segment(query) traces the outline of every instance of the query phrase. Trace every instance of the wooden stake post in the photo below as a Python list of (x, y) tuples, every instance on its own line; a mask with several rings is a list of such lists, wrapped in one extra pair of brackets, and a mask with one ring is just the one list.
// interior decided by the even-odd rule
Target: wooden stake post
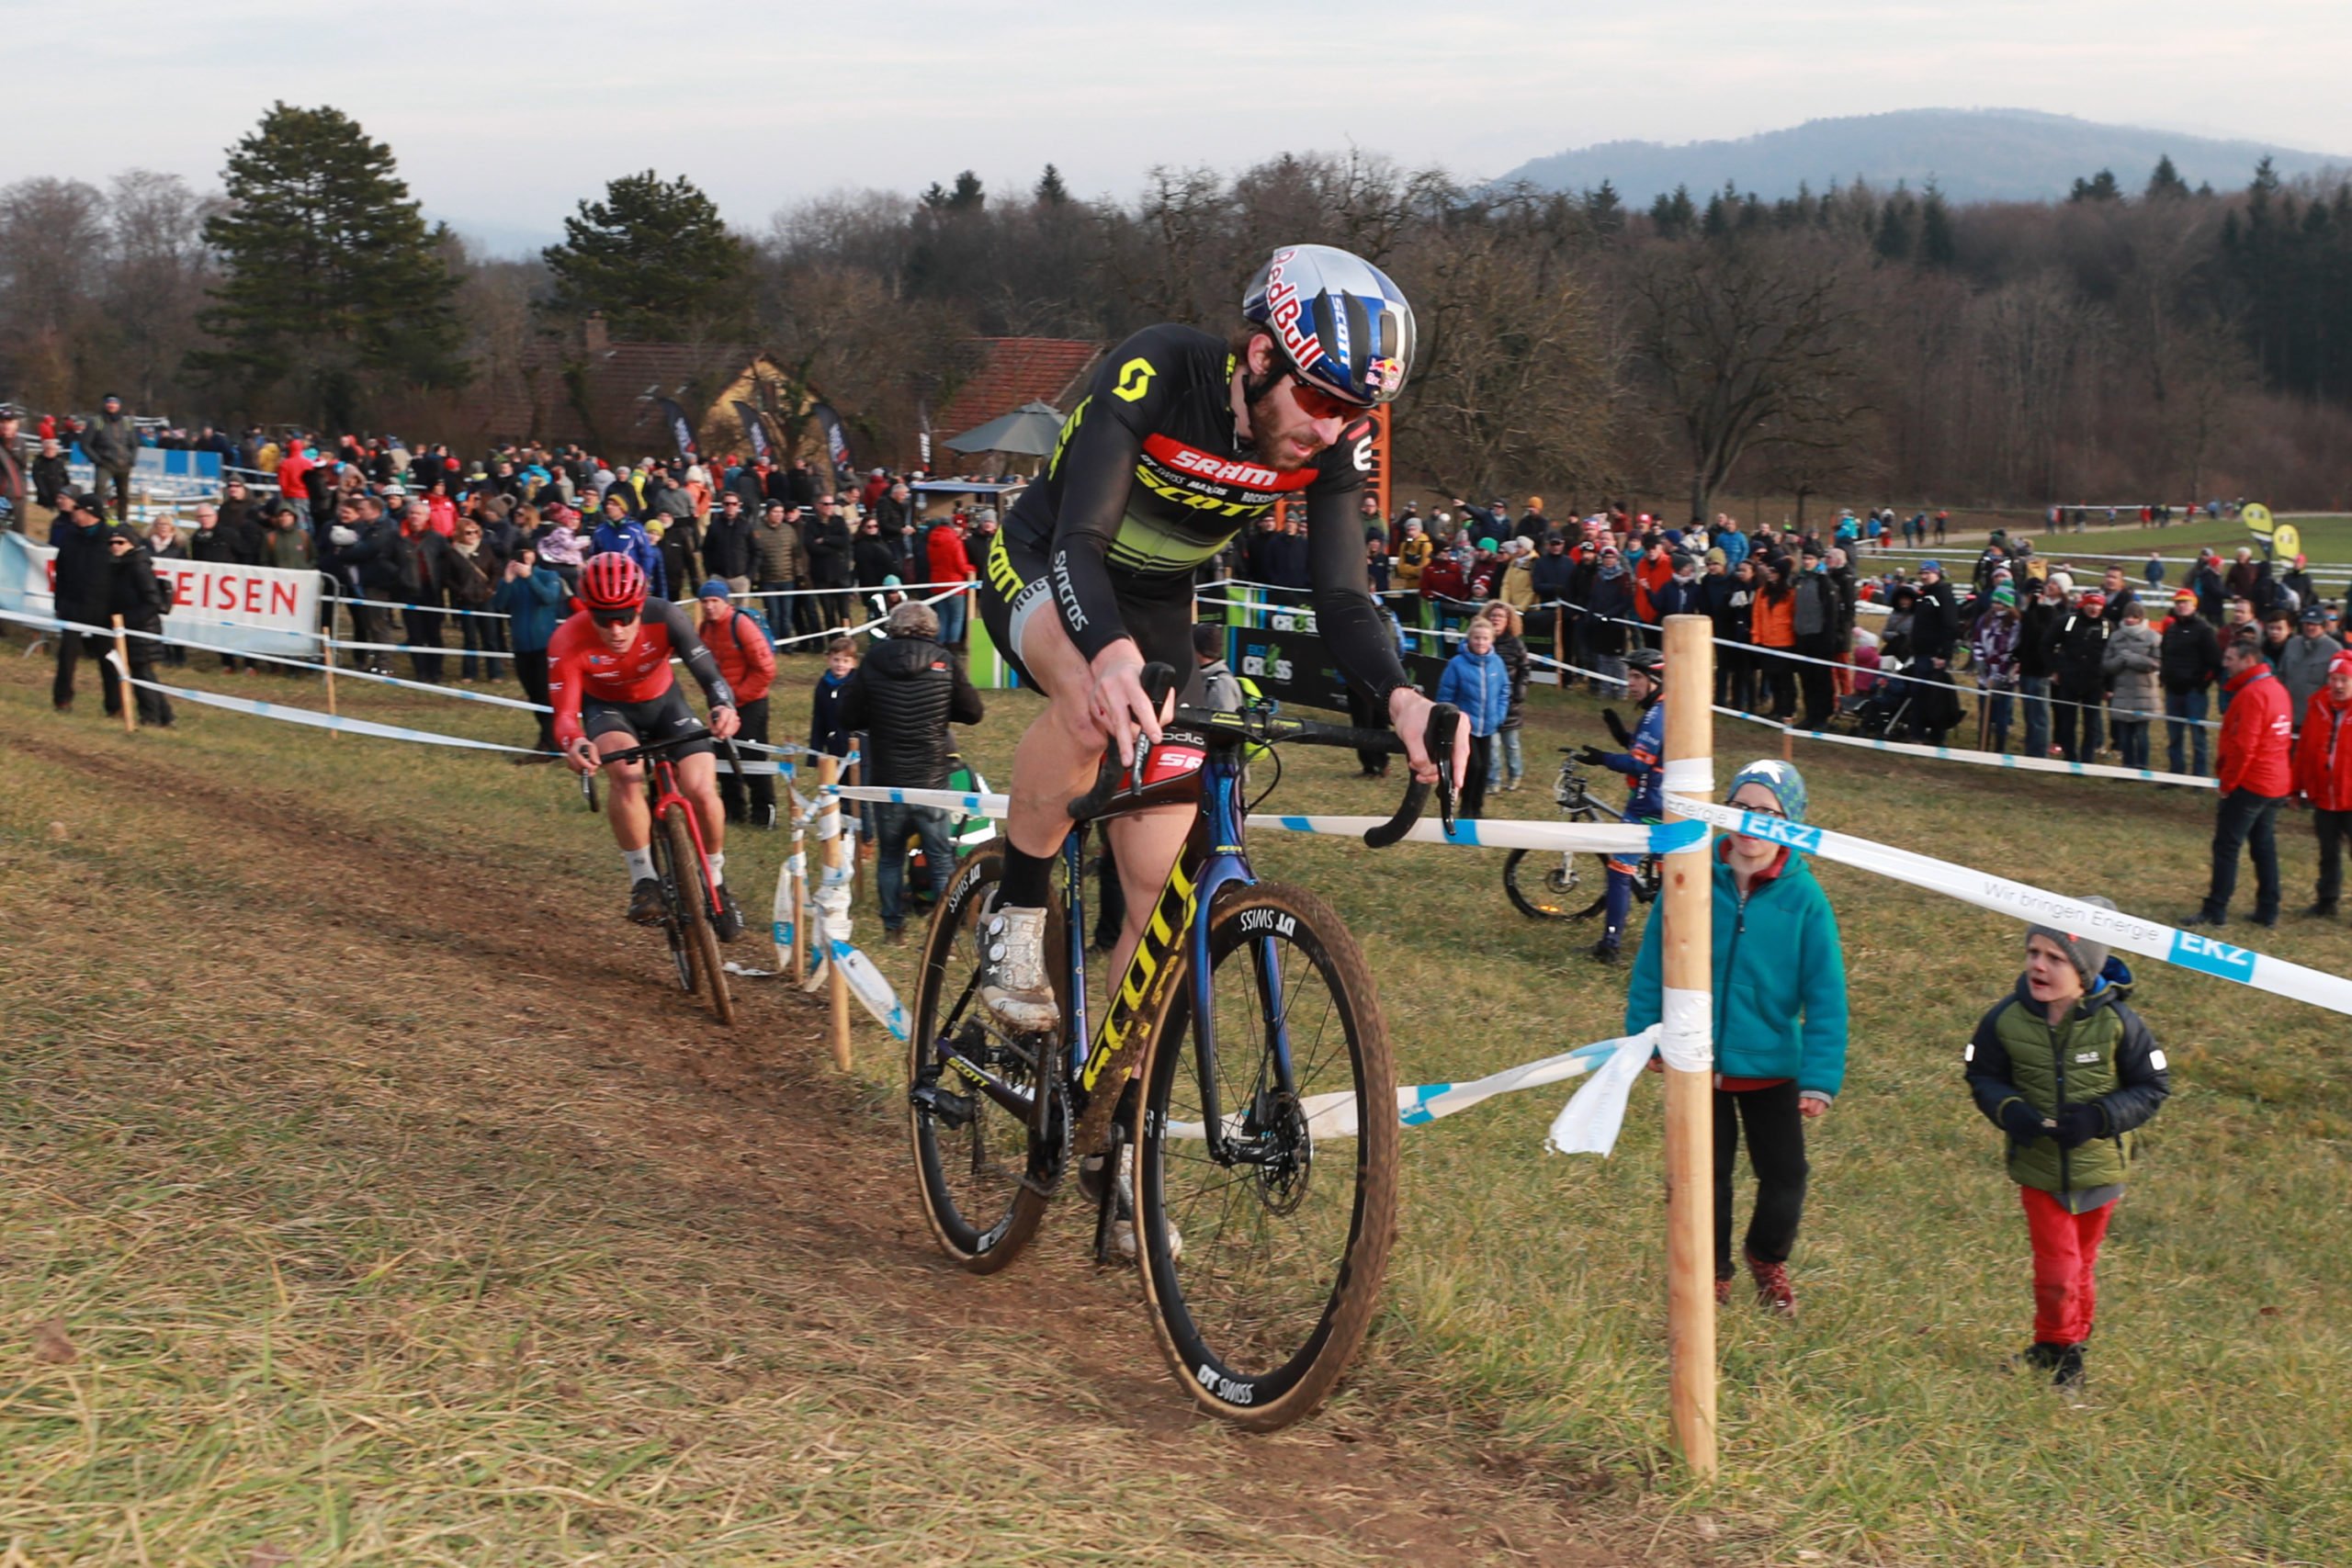
[[(1668, 1219), (1670, 1394), (1675, 1441), (1694, 1477), (1712, 1480), (1716, 1471), (1715, 1305), (1713, 1288), (1712, 855), (1682, 852), (1663, 857), (1663, 886), (1657, 917), (1662, 919), (1666, 1078), (1666, 1156)], [(1712, 793), (1713, 654), (1711, 620), (1703, 615), (1676, 615), (1666, 620), (1665, 760), (1668, 795)]]
[[(819, 840), (826, 874), (820, 878), (820, 892), (837, 884), (846, 891), (847, 851), (840, 797), (830, 793), (840, 781), (840, 759), (828, 755), (820, 758), (818, 778), (820, 790), (825, 792), (820, 811)], [(828, 963), (831, 1040), (837, 1067), (846, 1074), (852, 1066), (847, 976), (840, 964), (831, 961), (831, 937), (824, 928), (826, 916), (820, 897), (814, 915), (816, 938)], [(832, 874), (837, 866), (844, 874), (838, 880)]]
[[(135, 692), (130, 680), (130, 666), (128, 656), (123, 617), (119, 614), (110, 616), (116, 660), (116, 682), (123, 727), (126, 734), (134, 732), (137, 727)], [(63, 632), (64, 637), (76, 634)]]
[[(336, 716), (335, 658), (334, 640), (340, 635), (337, 618), (340, 597), (329, 580), (328, 601), (326, 612), (326, 630), (320, 639), (321, 660), (323, 671), (324, 692), (328, 715), (332, 717)], [(330, 739), (339, 738), (340, 730), (329, 729)]]

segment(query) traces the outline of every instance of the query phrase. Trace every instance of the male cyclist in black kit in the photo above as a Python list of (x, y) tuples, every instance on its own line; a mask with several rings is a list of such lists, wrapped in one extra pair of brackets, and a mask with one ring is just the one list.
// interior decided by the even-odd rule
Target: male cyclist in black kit
[[(1193, 571), (1283, 499), (1305, 509), (1317, 626), (1347, 676), (1375, 700), (1405, 743), (1417, 779), (1437, 779), (1423, 742), (1431, 702), (1411, 687), (1370, 595), (1356, 504), (1372, 441), (1365, 412), (1401, 392), (1414, 354), (1414, 319), (1397, 287), (1377, 268), (1343, 250), (1305, 244), (1278, 250), (1244, 293), (1248, 333), (1237, 344), (1172, 323), (1143, 330), (1114, 349), (1066, 423), (1045, 475), (1013, 506), (983, 562), (978, 605), (991, 638), (1049, 704), (1021, 739), (1013, 764), (1001, 908), (989, 926), (982, 996), (998, 1019), (1014, 1031), (1051, 1030), (1059, 1021), (1042, 949), (1052, 862), (1069, 828), (1069, 802), (1091, 787), (1106, 745), (1128, 752), (1137, 728), (1158, 742), (1161, 720), (1138, 679), (1148, 661), (1194, 672), (1190, 638)], [(1123, 974), (1188, 829), (1190, 811), (1171, 807), (1118, 817), (1110, 825), (1128, 914), (1108, 973)], [(1466, 771), (1467, 727), (1456, 739), (1454, 776)]]

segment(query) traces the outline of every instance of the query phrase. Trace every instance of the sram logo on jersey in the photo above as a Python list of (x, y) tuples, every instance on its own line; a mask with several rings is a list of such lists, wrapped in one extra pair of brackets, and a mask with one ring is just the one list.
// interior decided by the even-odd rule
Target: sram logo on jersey
[(1144, 439), (1145, 456), (1170, 472), (1217, 486), (1233, 487), (1271, 495), (1304, 490), (1317, 479), (1317, 469), (1306, 468), (1286, 474), (1259, 463), (1219, 456), (1190, 446), (1162, 434), (1154, 433)]

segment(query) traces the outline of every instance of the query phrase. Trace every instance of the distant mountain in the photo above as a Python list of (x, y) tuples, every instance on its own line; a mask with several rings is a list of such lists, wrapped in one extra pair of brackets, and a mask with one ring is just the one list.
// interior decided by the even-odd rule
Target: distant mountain
[(2065, 196), (2075, 180), (2110, 168), (2127, 195), (2138, 195), (2159, 159), (2168, 154), (2191, 188), (2206, 181), (2221, 191), (2244, 186), (2261, 156), (2270, 155), (2282, 178), (2352, 165), (2352, 159), (2252, 141), (2216, 140), (2028, 110), (1935, 108), (1822, 119), (1740, 140), (1698, 141), (1677, 145), (1632, 141), (1603, 143), (1532, 160), (1502, 176), (1500, 183), (1523, 181), (1544, 189), (1579, 191), (1610, 181), (1627, 206), (1643, 207), (1681, 184), (1701, 199), (1727, 180), (1769, 200), (1794, 194), (1801, 180), (1817, 193), (1833, 181), (1849, 185), (1859, 175), (1881, 188), (1905, 180), (1916, 190), (1931, 178), (1952, 202), (2050, 199)]

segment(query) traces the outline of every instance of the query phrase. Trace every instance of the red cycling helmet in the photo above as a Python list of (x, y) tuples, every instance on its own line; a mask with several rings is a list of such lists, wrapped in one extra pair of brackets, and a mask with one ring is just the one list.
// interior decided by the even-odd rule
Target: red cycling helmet
[(581, 599), (591, 611), (607, 611), (639, 608), (646, 598), (649, 585), (646, 574), (634, 559), (622, 553), (602, 553), (590, 558), (581, 573)]

